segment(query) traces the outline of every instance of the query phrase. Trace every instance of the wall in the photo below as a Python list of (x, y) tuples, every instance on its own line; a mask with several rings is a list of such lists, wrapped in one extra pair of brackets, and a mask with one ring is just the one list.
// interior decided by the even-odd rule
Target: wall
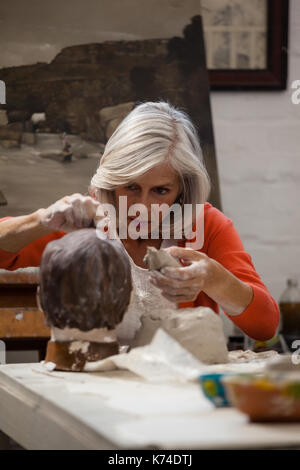
[(277, 301), (284, 288), (288, 276), (295, 275), (300, 280), (300, 184), (300, 105), (291, 104), (291, 83), (300, 77), (300, 0), (291, 0), (290, 8), (289, 58), (288, 89), (280, 92), (211, 92), (211, 100), (223, 212), (232, 219), (243, 241), (245, 248), (251, 255), (256, 269), (274, 297)]

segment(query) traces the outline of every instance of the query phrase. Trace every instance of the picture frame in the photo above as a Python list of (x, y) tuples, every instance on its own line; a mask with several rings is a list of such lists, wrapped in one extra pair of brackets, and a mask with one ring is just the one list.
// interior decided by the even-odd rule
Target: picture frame
[(210, 89), (214, 90), (286, 90), (287, 82), (288, 50), (288, 29), (289, 7), (289, 0), (267, 0), (267, 58), (266, 56), (267, 67), (263, 69), (208, 69)]

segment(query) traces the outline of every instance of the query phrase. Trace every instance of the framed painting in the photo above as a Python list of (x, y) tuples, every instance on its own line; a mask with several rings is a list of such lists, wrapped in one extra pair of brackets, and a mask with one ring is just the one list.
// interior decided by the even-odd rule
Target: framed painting
[(287, 74), (288, 32), (288, 22), (289, 0), (253, 0), (249, 2), (242, 0), (202, 0), (202, 17), (206, 48), (206, 58), (211, 90), (224, 90), (228, 89), (237, 90), (278, 90), (286, 88)]
[[(0, 60), (0, 79), (6, 86), (6, 104), (0, 104), (0, 216), (29, 214), (41, 207), (47, 207), (64, 196), (79, 192), (86, 195), (88, 186), (103, 154), (107, 141), (125, 116), (140, 102), (165, 100), (188, 113), (198, 131), (204, 158), (212, 183), (209, 201), (221, 211), (221, 201), (210, 103), (208, 73), (206, 65), (200, 4), (198, 0), (131, 0), (78, 0), (74, 9), (69, 8), (68, 2), (62, 3), (58, 0), (48, 3), (27, 0), (26, 4), (20, 0), (12, 0), (1, 5), (0, 16), (3, 51)], [(68, 18), (68, 24), (63, 23), (62, 18)]]

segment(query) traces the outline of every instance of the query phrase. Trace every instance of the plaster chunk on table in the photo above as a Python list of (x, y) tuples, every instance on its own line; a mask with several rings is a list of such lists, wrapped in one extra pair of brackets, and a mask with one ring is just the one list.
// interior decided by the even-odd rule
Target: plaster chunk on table
[(142, 326), (137, 333), (132, 343), (132, 347), (136, 347), (143, 346), (150, 343), (157, 329), (161, 327), (173, 338), (179, 342), (182, 346), (199, 360), (206, 364), (219, 364), (228, 362), (228, 351), (221, 318), (211, 309), (207, 307), (196, 307), (174, 310), (170, 310), (164, 318), (160, 318), (160, 312), (156, 311), (149, 315), (143, 315), (141, 319)]

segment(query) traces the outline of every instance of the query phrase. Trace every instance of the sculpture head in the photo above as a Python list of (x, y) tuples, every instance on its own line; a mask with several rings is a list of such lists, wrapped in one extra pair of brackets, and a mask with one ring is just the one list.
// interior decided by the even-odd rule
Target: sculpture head
[(48, 243), (42, 255), (40, 267), (40, 303), (46, 317), (48, 326), (59, 328), (76, 328), (84, 332), (97, 328), (114, 329), (122, 320), (129, 303), (132, 289), (131, 271), (129, 259), (123, 246), (118, 240), (108, 240), (98, 239), (95, 228), (87, 228), (72, 232), (59, 239)]

